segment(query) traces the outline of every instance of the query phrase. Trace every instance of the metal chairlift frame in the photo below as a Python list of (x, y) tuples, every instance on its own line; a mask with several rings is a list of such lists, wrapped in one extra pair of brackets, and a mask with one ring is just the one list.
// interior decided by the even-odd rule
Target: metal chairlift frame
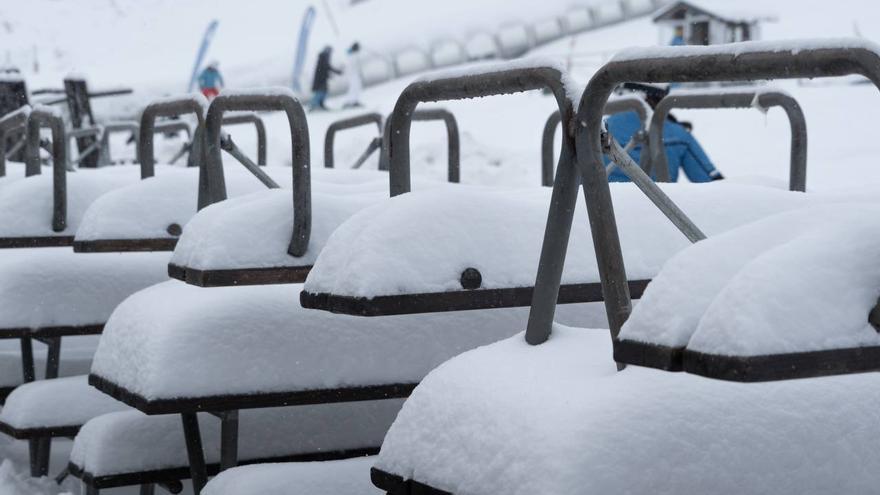
[[(335, 168), (335, 158), (334, 147), (336, 134), (340, 131), (375, 124), (380, 136), (375, 139), (381, 139), (381, 135), (383, 131), (382, 121), (383, 122), (382, 114), (376, 113), (369, 113), (339, 120), (334, 122), (327, 128), (324, 141), (324, 168)], [(375, 150), (375, 140), (372, 140), (365, 155), (368, 156)]]
[[(447, 135), (447, 157), (448, 162), (447, 181), (451, 183), (460, 183), (460, 134), (456, 118), (450, 111), (440, 108), (422, 110), (414, 110), (411, 115), (412, 121), (443, 121), (446, 127)], [(379, 170), (390, 170), (389, 138), (391, 131), (391, 120), (390, 115), (384, 126), (379, 164)]]
[(718, 92), (699, 93), (695, 92), (673, 93), (665, 97), (656, 107), (648, 131), (649, 141), (654, 144), (651, 149), (651, 163), (657, 165), (657, 182), (669, 182), (669, 171), (663, 136), (663, 128), (670, 111), (675, 108), (692, 109), (748, 108), (756, 106), (763, 110), (775, 107), (783, 108), (789, 120), (791, 131), (789, 190), (802, 192), (806, 191), (807, 153), (807, 127), (803, 110), (793, 97), (783, 92), (772, 90), (741, 89)]
[(17, 110), (9, 113), (0, 118), (0, 177), (6, 176), (7, 144), (7, 139), (8, 135), (14, 132), (20, 132), (25, 130), (27, 126), (27, 122), (30, 110), (30, 106), (25, 106)]

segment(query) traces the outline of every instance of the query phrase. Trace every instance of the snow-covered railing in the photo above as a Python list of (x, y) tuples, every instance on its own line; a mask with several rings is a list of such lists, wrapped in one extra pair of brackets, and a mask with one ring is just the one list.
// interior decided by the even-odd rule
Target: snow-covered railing
[(669, 113), (674, 108), (697, 109), (739, 108), (750, 108), (755, 107), (762, 111), (777, 106), (785, 111), (790, 123), (791, 131), (791, 146), (789, 190), (805, 192), (806, 184), (807, 152), (807, 131), (805, 118), (801, 107), (793, 97), (783, 92), (772, 90), (723, 90), (707, 92), (687, 92), (673, 93), (664, 98), (654, 110), (649, 129), (649, 140), (651, 144), (651, 163), (656, 165), (656, 179), (661, 182), (669, 182), (669, 171), (663, 138), (663, 127)]
[(0, 119), (0, 177), (4, 177), (6, 174), (7, 135), (14, 131), (20, 131), (26, 127), (30, 111), (30, 105), (25, 105), (19, 109), (9, 113)]
[[(604, 105), (618, 84), (630, 81), (640, 81), (648, 83), (742, 81), (845, 76), (856, 74), (864, 76), (880, 89), (880, 47), (860, 40), (818, 40), (783, 42), (751, 42), (712, 47), (662, 48), (624, 51), (595, 74), (582, 96), (575, 120), (579, 125), (576, 132), (577, 164), (584, 190), (611, 334), (615, 342), (615, 358), (618, 362), (682, 370), (683, 351), (650, 344), (617, 340), (621, 328), (628, 318), (632, 308), (626, 274), (609, 186), (605, 174), (602, 118)], [(578, 194), (563, 195), (558, 192), (577, 185), (574, 175), (558, 173), (553, 197), (560, 199), (551, 203), (526, 336), (527, 343), (538, 345), (546, 341), (550, 335), (572, 220), (570, 213)], [(768, 380), (876, 370), (879, 362), (840, 363), (866, 349), (833, 349), (819, 353), (792, 353), (758, 358), (714, 356), (711, 369), (741, 372), (724, 374), (718, 378), (745, 380), (756, 379)]]
[[(205, 175), (199, 184), (199, 208), (227, 199), (221, 152), (221, 133), (224, 113), (228, 111), (282, 111), (286, 114), (290, 128), (292, 159), (293, 215), (294, 219), (293, 232), (288, 251), (290, 255), (297, 257), (304, 255), (308, 247), (311, 229), (310, 149), (307, 120), (302, 107), (291, 91), (285, 88), (226, 93), (217, 97), (212, 101), (205, 118), (206, 152)], [(253, 167), (240, 160), (255, 176), (270, 187), (275, 183), (258, 167)]]
[[(560, 69), (550, 65), (524, 63), (518, 66), (511, 64), (474, 69), (469, 72), (442, 74), (432, 79), (411, 83), (401, 94), (388, 121), (387, 146), (390, 167), (390, 192), (392, 196), (409, 192), (411, 188), (410, 165), (410, 132), (414, 111), (419, 103), (464, 99), (509, 94), (539, 89), (546, 89), (552, 92), (557, 101), (563, 122), (568, 122), (572, 115), (572, 102), (567, 91), (566, 79)], [(574, 155), (573, 143), (567, 131), (563, 136), (561, 160), (571, 160)]]
[(382, 115), (378, 113), (368, 113), (361, 115), (339, 120), (332, 123), (327, 129), (324, 142), (324, 164), (325, 168), (334, 168), (335, 164), (334, 153), (334, 146), (336, 133), (340, 131), (359, 127), (367, 125), (376, 125), (378, 131), (381, 136), (382, 130)]
[[(646, 103), (638, 97), (632, 96), (619, 98), (609, 101), (605, 108), (605, 115), (611, 115), (631, 111), (636, 112), (642, 124), (642, 130), (634, 136), (631, 145), (647, 141), (646, 135), (650, 109)], [(547, 119), (542, 136), (542, 185), (549, 187), (553, 186), (554, 163), (554, 153), (553, 149), (555, 134), (561, 120), (559, 111), (555, 111)], [(649, 155), (643, 155), (640, 165), (643, 169), (647, 166)]]
[[(416, 110), (410, 116), (412, 121), (442, 121), (445, 125), (447, 133), (447, 180), (451, 183), (460, 183), (460, 137), (457, 121), (453, 114), (445, 109), (438, 109)], [(390, 170), (389, 140), (391, 134), (390, 117), (385, 123), (379, 165), (380, 170)]]
[(40, 174), (40, 131), (41, 127), (47, 127), (51, 130), (52, 140), (53, 180), (53, 205), (52, 228), (55, 233), (65, 230), (67, 221), (67, 189), (66, 185), (67, 149), (67, 142), (64, 122), (59, 112), (54, 109), (43, 106), (36, 106), (31, 111), (28, 117), (27, 124), (26, 153), (26, 176)]
[[(201, 94), (191, 94), (182, 96), (166, 98), (154, 101), (144, 108), (140, 122), (137, 157), (140, 164), (142, 180), (155, 175), (154, 136), (156, 132), (156, 119), (161, 116), (168, 117), (191, 113), (195, 115), (198, 124), (194, 139), (199, 140), (200, 131), (204, 126), (204, 121), (207, 108), (207, 100)], [(198, 146), (194, 146), (190, 153), (197, 153)]]

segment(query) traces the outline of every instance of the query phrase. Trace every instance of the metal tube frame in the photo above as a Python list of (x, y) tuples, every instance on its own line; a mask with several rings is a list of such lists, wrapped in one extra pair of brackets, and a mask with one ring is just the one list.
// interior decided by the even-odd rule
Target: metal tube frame
[(26, 162), (25, 168), (27, 176), (40, 174), (40, 128), (45, 127), (50, 128), (52, 135), (53, 181), (53, 205), (52, 228), (54, 232), (61, 232), (65, 230), (67, 217), (67, 190), (66, 183), (67, 149), (64, 123), (61, 117), (49, 109), (42, 107), (36, 107), (31, 110), (27, 123)]
[[(666, 52), (663, 57), (634, 57), (613, 60), (601, 68), (593, 77), (582, 95), (575, 121), (578, 126), (576, 135), (577, 165), (581, 176), (603, 291), (611, 336), (615, 340), (632, 310), (624, 262), (602, 155), (602, 118), (604, 106), (616, 86), (627, 81), (639, 81), (648, 83), (738, 81), (842, 76), (855, 74), (865, 76), (880, 89), (880, 54), (861, 45), (855, 48), (821, 47), (806, 48), (795, 43), (782, 43), (769, 49), (761, 44), (747, 44), (740, 45), (735, 53), (711, 48), (691, 48), (685, 56)], [(555, 202), (551, 204), (525, 340), (531, 344), (541, 344), (550, 337), (555, 308), (572, 220), (571, 214), (576, 198), (574, 194), (565, 202)], [(572, 180), (560, 181), (558, 172), (553, 194), (576, 183)]]
[(257, 165), (264, 166), (267, 164), (267, 152), (266, 129), (265, 124), (260, 116), (253, 112), (240, 112), (227, 115), (223, 118), (223, 126), (245, 124), (250, 124), (254, 125), (257, 135)]
[(131, 132), (135, 140), (135, 148), (137, 149), (139, 138), (139, 124), (134, 121), (119, 121), (107, 123), (103, 125), (103, 132), (101, 136), (100, 144), (101, 156), (98, 162), (102, 165), (108, 165), (112, 163), (112, 157), (110, 151), (109, 138), (112, 134), (124, 132)]
[(101, 137), (104, 131), (102, 126), (98, 125), (94, 126), (68, 130), (66, 134), (67, 139), (66, 142), (68, 153), (68, 157), (72, 157), (71, 148), (72, 140), (84, 137), (95, 137), (94, 142), (90, 145), (77, 156), (76, 160), (71, 159), (71, 165), (74, 163), (79, 163), (84, 159), (93, 153), (100, 153)]
[[(206, 108), (206, 101), (202, 95), (191, 94), (171, 99), (164, 99), (150, 104), (145, 107), (141, 116), (138, 143), (137, 155), (141, 170), (141, 179), (152, 177), (155, 173), (155, 163), (153, 138), (157, 128), (156, 119), (161, 116), (168, 117), (191, 113), (195, 115), (198, 122), (198, 128), (204, 128)], [(198, 139), (198, 132), (195, 132), (195, 139)]]
[[(553, 187), (554, 161), (554, 153), (553, 149), (555, 134), (561, 120), (559, 112), (555, 111), (548, 118), (545, 124), (542, 136), (542, 186)], [(648, 104), (636, 96), (628, 96), (609, 101), (605, 108), (605, 115), (612, 115), (629, 111), (633, 111), (637, 113), (642, 124), (642, 130), (646, 132), (648, 125)], [(649, 155), (642, 155), (646, 158), (641, 165), (644, 169)], [(638, 136), (634, 136), (632, 144), (636, 144)]]
[(31, 107), (26, 105), (15, 111), (7, 114), (0, 119), (0, 177), (4, 177), (6, 173), (7, 135), (12, 132), (26, 128), (28, 118)]
[(209, 108), (205, 119), (206, 159), (202, 169), (205, 181), (200, 180), (199, 197), (199, 209), (216, 202), (226, 199), (226, 192), (221, 153), (221, 128), (224, 113), (228, 111), (284, 111), (290, 126), (292, 157), (292, 187), (294, 223), (292, 237), (288, 250), (289, 254), (295, 257), (303, 256), (308, 249), (311, 227), (310, 149), (308, 129), (308, 124), (302, 106), (292, 94), (255, 94), (232, 94), (220, 95), (213, 100)]
[[(415, 110), (412, 114), (412, 121), (443, 121), (446, 127), (447, 133), (447, 154), (448, 160), (447, 177), (447, 181), (451, 183), (460, 183), (460, 170), (461, 166), (460, 161), (460, 135), (457, 121), (452, 113), (445, 109), (439, 109)], [(388, 151), (388, 138), (391, 134), (390, 121), (390, 117), (385, 123), (382, 141), (383, 145), (380, 155), (379, 170), (389, 170), (390, 166), (390, 157)]]
[[(454, 100), (508, 94), (540, 89), (549, 89), (556, 99), (563, 122), (570, 122), (573, 112), (573, 105), (566, 92), (562, 73), (554, 67), (530, 67), (526, 68), (500, 69), (488, 72), (457, 77), (452, 77), (412, 83), (402, 92), (388, 121), (390, 132), (385, 132), (390, 168), (390, 195), (394, 196), (409, 192), (411, 188), (410, 163), (410, 132), (414, 111), (419, 103)], [(566, 124), (560, 162), (573, 160), (574, 149), (572, 136)], [(573, 167), (562, 167), (564, 179), (569, 180), (568, 172), (575, 172)]]
[(665, 151), (663, 128), (669, 113), (673, 108), (693, 109), (748, 108), (758, 105), (762, 109), (779, 106), (785, 111), (790, 123), (791, 131), (791, 144), (789, 190), (804, 192), (806, 185), (807, 151), (807, 129), (804, 113), (797, 101), (789, 95), (780, 91), (760, 90), (743, 90), (718, 93), (673, 93), (664, 98), (656, 107), (648, 129), (649, 141), (654, 144), (651, 149), (652, 162), (658, 166), (656, 176), (658, 181), (665, 182), (670, 181), (667, 157)]
[(335, 137), (338, 132), (343, 130), (355, 128), (371, 124), (375, 124), (381, 136), (383, 129), (382, 123), (383, 119), (380, 113), (369, 113), (361, 115), (339, 120), (331, 124), (327, 129), (324, 142), (324, 168), (334, 168), (335, 164), (334, 149)]

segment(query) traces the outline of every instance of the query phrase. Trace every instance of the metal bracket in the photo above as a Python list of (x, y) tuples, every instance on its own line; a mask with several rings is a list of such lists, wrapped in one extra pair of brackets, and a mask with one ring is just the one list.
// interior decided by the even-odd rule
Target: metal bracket
[(745, 90), (720, 93), (673, 93), (664, 98), (656, 107), (649, 128), (649, 140), (653, 145), (651, 150), (652, 162), (657, 165), (656, 177), (659, 182), (669, 182), (670, 178), (664, 143), (663, 128), (669, 113), (673, 108), (698, 109), (737, 108), (751, 108), (757, 103), (763, 109), (779, 106), (786, 112), (791, 126), (791, 145), (789, 190), (805, 192), (807, 160), (807, 133), (806, 122), (802, 109), (796, 100), (789, 95), (779, 91)]

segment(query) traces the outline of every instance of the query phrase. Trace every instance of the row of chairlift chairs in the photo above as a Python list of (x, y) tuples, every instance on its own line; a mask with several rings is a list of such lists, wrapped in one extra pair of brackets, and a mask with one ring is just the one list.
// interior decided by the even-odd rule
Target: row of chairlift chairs
[[(0, 416), (0, 432), (28, 441), (32, 475), (48, 475), (52, 438), (75, 437), (69, 465), (58, 477), (80, 477), (88, 492), (139, 484), (144, 495), (161, 488), (177, 494), (189, 477), (196, 493), (237, 493), (266, 479), (278, 479), (280, 492), (323, 485), (327, 493), (361, 493), (370, 483), (391, 494), (447, 493), (456, 483), (402, 461), (397, 451), (431, 450), (431, 443), (387, 445), (373, 468), (388, 429), (419, 429), (419, 424), (392, 425), (403, 402), (430, 371), (460, 353), (507, 338), (526, 328), (525, 341), (538, 347), (549, 339), (554, 322), (610, 328), (616, 362), (738, 381), (782, 380), (877, 369), (874, 347), (839, 349), (818, 358), (807, 351), (771, 356), (691, 356), (687, 349), (619, 337), (632, 306), (667, 261), (692, 243), (782, 211), (799, 209), (819, 201), (804, 193), (806, 177), (806, 125), (796, 100), (781, 92), (758, 88), (672, 94), (652, 112), (637, 98), (608, 99), (620, 83), (737, 81), (860, 74), (880, 85), (880, 57), (873, 47), (856, 42), (805, 47), (742, 44), (735, 53), (716, 48), (621, 57), (601, 68), (576, 102), (564, 72), (549, 64), (496, 65), (479, 72), (415, 82), (403, 91), (386, 123), (375, 113), (332, 125), (326, 134), (325, 168), (310, 168), (308, 121), (298, 101), (286, 90), (223, 93), (209, 104), (198, 95), (163, 99), (145, 107), (138, 128), (138, 167), (107, 167), (67, 174), (64, 126), (58, 115), (37, 107), (0, 118), (0, 129), (27, 127), (28, 167), (37, 168), (40, 126), (52, 128), (53, 175), (39, 183), (33, 178), (0, 186), (0, 211), (29, 218), (28, 222), (0, 221), (0, 244), (17, 250), (2, 253), (0, 336), (21, 341), (22, 384), (10, 393)], [(553, 95), (559, 111), (548, 119), (542, 146), (542, 188), (515, 190), (461, 186), (410, 178), (409, 133), (413, 119), (441, 119), (448, 128), (450, 182), (459, 182), (457, 124), (447, 110), (415, 111), (419, 104), (544, 89)], [(662, 125), (670, 108), (738, 108), (782, 106), (792, 123), (791, 192), (748, 186), (657, 186), (649, 174), (665, 179)], [(222, 128), (231, 114), (284, 111), (290, 126), (292, 167), (264, 165), (265, 143), (255, 164)], [(189, 168), (155, 164), (153, 143), (158, 118), (187, 114), (196, 120)], [(334, 133), (358, 125), (376, 125), (382, 134), (363, 155), (379, 150), (381, 171), (336, 168), (333, 163)], [(61, 338), (100, 334), (88, 375), (65, 376)], [(603, 130), (602, 115), (635, 110), (642, 118), (643, 132), (624, 147)], [(231, 470), (207, 485), (208, 477), (243, 463), (325, 461), (321, 471), (306, 463)], [(32, 340), (49, 343), (45, 379), (37, 382)], [(636, 184), (608, 187), (608, 168), (620, 167)], [(649, 151), (638, 165), (625, 152), (637, 143)], [(562, 128), (562, 143), (553, 173), (553, 137)], [(224, 169), (222, 150), (244, 165)], [(577, 202), (579, 188), (584, 189), (585, 208)], [(605, 312), (583, 303), (604, 302)], [(424, 439), (444, 432), (425, 431)]]

